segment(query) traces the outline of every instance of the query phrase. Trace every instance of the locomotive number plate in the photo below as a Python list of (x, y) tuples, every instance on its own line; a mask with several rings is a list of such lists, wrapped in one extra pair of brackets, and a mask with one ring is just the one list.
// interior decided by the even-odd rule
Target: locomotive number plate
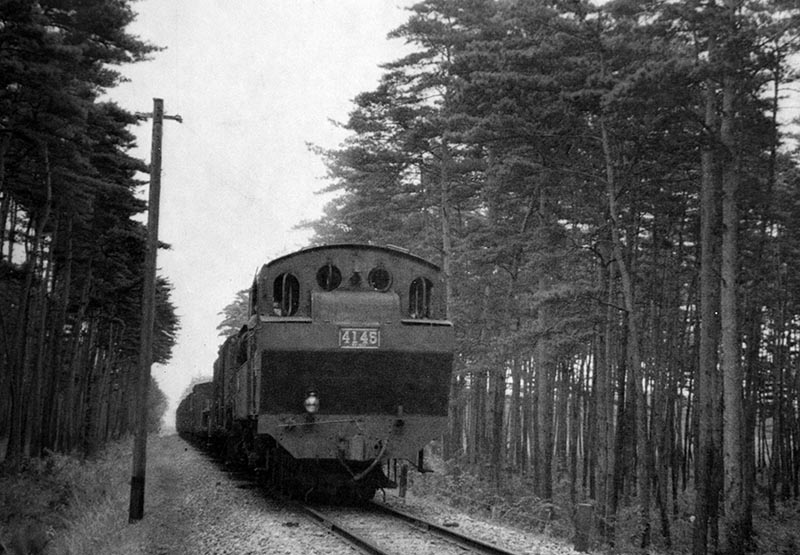
[(339, 344), (340, 348), (355, 349), (376, 349), (380, 347), (380, 329), (376, 328), (339, 328)]

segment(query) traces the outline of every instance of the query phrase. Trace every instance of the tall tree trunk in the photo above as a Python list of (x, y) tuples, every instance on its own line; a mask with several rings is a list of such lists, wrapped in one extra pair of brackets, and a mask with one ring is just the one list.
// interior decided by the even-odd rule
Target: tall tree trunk
[(12, 472), (18, 470), (22, 457), (27, 454), (25, 450), (31, 446), (25, 433), (27, 429), (25, 417), (28, 398), (32, 384), (27, 375), (27, 370), (29, 363), (29, 352), (28, 343), (32, 325), (32, 321), (30, 313), (33, 294), (33, 283), (40, 264), (39, 252), (45, 229), (49, 222), (53, 194), (51, 178), (48, 147), (45, 143), (42, 150), (45, 175), (44, 185), (45, 201), (40, 213), (35, 217), (35, 227), (32, 220), (29, 226), (33, 235), (25, 263), (25, 280), (18, 306), (16, 325), (16, 332), (13, 345), (14, 351), (11, 373), (12, 393), (12, 411), (11, 430), (7, 453), (7, 459)]
[[(537, 381), (537, 427), (536, 458), (539, 469), (538, 490), (539, 497), (545, 500), (551, 500), (553, 495), (552, 482), (553, 436), (553, 383), (554, 363), (550, 358), (544, 334), (548, 320), (546, 306), (539, 306), (538, 329), (540, 333), (535, 349)], [(543, 280), (540, 279), (540, 288), (543, 288)]]
[[(717, 369), (719, 286), (718, 271), (719, 265), (717, 241), (719, 225), (718, 197), (719, 175), (716, 154), (717, 101), (714, 83), (708, 80), (705, 93), (705, 124), (708, 131), (707, 142), (702, 153), (701, 204), (700, 323), (699, 362), (696, 391), (697, 443), (695, 478), (696, 499), (695, 504), (695, 520), (693, 534), (693, 555), (706, 555), (709, 535), (716, 527), (717, 489), (715, 479), (715, 469), (719, 467), (718, 445), (716, 441), (715, 421), (718, 412)], [(711, 57), (716, 58), (714, 37), (709, 38), (709, 52)]]
[[(538, 495), (545, 500), (551, 500), (553, 496), (553, 485), (552, 466), (554, 451), (553, 413), (554, 405), (554, 394), (557, 366), (553, 359), (546, 332), (550, 322), (549, 308), (546, 303), (541, 303), (538, 308), (537, 319), (538, 336), (535, 347), (535, 361), (537, 377), (536, 456), (539, 474), (537, 481), (539, 488)], [(541, 246), (546, 244), (547, 231), (545, 217), (546, 207), (545, 187), (543, 183), (538, 189), (539, 223), (537, 232)], [(543, 294), (548, 286), (545, 271), (541, 267), (538, 277), (537, 288), (539, 293)], [(528, 217), (533, 212), (529, 208)], [(532, 200), (538, 198), (533, 195)]]
[(745, 524), (747, 537), (751, 537), (753, 532), (753, 508), (756, 480), (756, 429), (759, 400), (758, 396), (763, 379), (760, 373), (760, 351), (762, 344), (761, 306), (751, 306), (748, 312), (748, 317), (745, 325), (750, 330), (747, 345), (745, 357), (745, 420), (744, 431), (745, 491), (746, 499), (745, 504), (748, 511)]
[(486, 384), (487, 374), (485, 370), (476, 370), (472, 375), (472, 384), (471, 395), (472, 399), (471, 408), (472, 412), (471, 425), (471, 456), (469, 462), (478, 470), (482, 464), (482, 460), (484, 455), (485, 425)]
[(522, 450), (524, 443), (521, 433), (522, 425), (522, 415), (521, 411), (522, 401), (522, 378), (521, 365), (519, 356), (514, 356), (511, 362), (511, 372), (512, 386), (509, 413), (509, 452), (508, 463), (514, 472), (521, 472)]
[(5, 188), (5, 162), (11, 139), (11, 134), (7, 132), (0, 135), (0, 261), (3, 257), (3, 249), (6, 238), (5, 232), (8, 218), (10, 211), (11, 196)]
[(568, 464), (568, 441), (569, 427), (568, 423), (569, 413), (569, 379), (568, 368), (565, 362), (560, 362), (556, 368), (556, 397), (555, 408), (556, 416), (555, 442), (557, 469), (557, 477), (560, 479), (566, 473)]
[(442, 270), (445, 292), (445, 306), (446, 312), (445, 317), (449, 319), (453, 301), (452, 272), (451, 266), (452, 252), (452, 244), (450, 220), (450, 201), (449, 197), (452, 161), (449, 145), (442, 139), (440, 190), (440, 207), (442, 250)]
[(83, 325), (93, 278), (93, 267), (90, 259), (85, 275), (78, 310), (71, 323), (72, 333), (72, 343), (69, 358), (67, 362), (68, 372), (65, 405), (66, 416), (62, 422), (63, 426), (61, 450), (68, 451), (75, 447), (76, 436), (75, 432), (76, 426), (76, 415), (79, 409), (79, 396), (81, 391), (77, 386), (81, 361), (81, 350), (84, 339)]
[(784, 289), (780, 295), (781, 299), (778, 304), (778, 314), (776, 320), (772, 352), (776, 353), (773, 365), (772, 379), (773, 383), (772, 408), (773, 422), (769, 476), (768, 501), (770, 515), (774, 516), (776, 512), (776, 495), (779, 495), (778, 486), (783, 479), (784, 439), (785, 428), (784, 423), (784, 355), (786, 348), (784, 341), (787, 334), (786, 329), (786, 287), (785, 282), (788, 277), (779, 272), (779, 288)]
[[(445, 302), (445, 310), (444, 319), (450, 319), (453, 301), (453, 292), (451, 262), (452, 258), (452, 246), (450, 216), (450, 202), (449, 198), (451, 163), (451, 158), (449, 147), (442, 137), (442, 152), (440, 182), (440, 203), (439, 207), (441, 223), (441, 252), (442, 272), (444, 284)], [(451, 378), (451, 400), (448, 406), (449, 419), (450, 425), (446, 436), (443, 441), (445, 458), (449, 458), (452, 454), (452, 446), (459, 431), (453, 424), (456, 420), (454, 414), (457, 409), (452, 400), (459, 381), (457, 374), (458, 368), (454, 363)]]
[(504, 435), (505, 393), (506, 373), (504, 364), (498, 364), (489, 375), (491, 382), (490, 388), (491, 432), (492, 437), (490, 466), (491, 472), (491, 478), (494, 486), (498, 491), (502, 484), (502, 470), (504, 462), (505, 437)]
[(79, 359), (78, 386), (77, 391), (78, 395), (74, 425), (75, 447), (83, 448), (84, 456), (87, 452), (87, 421), (91, 421), (94, 397), (96, 393), (94, 386), (94, 381), (98, 364), (96, 354), (97, 350), (98, 320), (94, 317), (89, 319), (87, 335), (82, 347)]
[[(611, 516), (610, 523), (609, 538), (613, 544), (616, 532), (616, 516), (624, 491), (624, 484), (626, 464), (625, 457), (626, 442), (631, 434), (631, 420), (629, 416), (629, 403), (626, 391), (627, 377), (627, 365), (626, 356), (621, 356), (617, 362), (616, 381), (617, 400), (616, 415), (617, 428), (614, 438), (613, 464), (610, 469), (612, 473), (612, 484), (610, 489), (609, 512)], [(626, 351), (627, 335), (623, 334), (620, 338), (622, 345), (622, 349)]]
[(74, 262), (73, 241), (74, 215), (70, 214), (67, 218), (67, 227), (65, 236), (66, 244), (65, 260), (56, 279), (55, 292), (57, 311), (57, 316), (53, 319), (53, 329), (51, 339), (53, 385), (49, 403), (45, 410), (51, 414), (50, 439), (47, 446), (51, 449), (59, 449), (63, 431), (63, 425), (66, 389), (68, 389), (66, 377), (68, 373), (65, 366), (64, 355), (67, 344), (64, 332), (67, 322), (67, 315), (72, 289), (72, 274)]
[(578, 463), (578, 449), (580, 434), (580, 420), (582, 396), (581, 391), (585, 373), (585, 358), (581, 363), (580, 375), (572, 380), (570, 373), (566, 372), (567, 376), (566, 382), (567, 388), (564, 393), (568, 394), (569, 406), (568, 449), (568, 464), (570, 483), (570, 497), (571, 503), (574, 507), (577, 501)]
[(720, 129), (721, 142), (726, 148), (726, 162), (723, 174), (721, 272), (720, 316), (721, 322), (721, 368), (723, 376), (723, 421), (724, 511), (721, 529), (721, 548), (727, 555), (743, 555), (747, 539), (744, 535), (746, 507), (744, 494), (743, 451), (744, 410), (742, 392), (744, 382), (740, 358), (740, 342), (737, 313), (738, 305), (737, 283), (738, 279), (738, 247), (737, 242), (739, 218), (737, 203), (737, 195), (740, 177), (740, 159), (734, 135), (735, 83), (732, 76), (726, 75), (724, 82), (722, 119)]
[(637, 461), (637, 484), (640, 506), (640, 520), (641, 548), (650, 546), (651, 536), (650, 513), (650, 492), (651, 476), (649, 460), (649, 448), (647, 402), (643, 381), (640, 348), (640, 313), (636, 305), (633, 281), (629, 266), (625, 259), (620, 232), (620, 224), (618, 215), (617, 200), (618, 189), (609, 135), (604, 119), (600, 118), (600, 125), (606, 170), (608, 206), (611, 220), (612, 243), (616, 265), (620, 274), (624, 304), (627, 315), (627, 358), (635, 393)]
[(584, 401), (581, 411), (582, 424), (584, 432), (583, 439), (583, 454), (582, 483), (590, 499), (598, 499), (596, 475), (597, 469), (599, 435), (597, 421), (597, 406), (598, 402), (597, 387), (598, 379), (596, 365), (596, 342), (597, 338), (596, 333), (590, 342), (590, 349), (586, 356), (586, 374), (579, 385), (583, 390)]
[(531, 456), (535, 448), (535, 442), (533, 436), (536, 425), (535, 419), (536, 411), (536, 399), (533, 393), (534, 382), (534, 374), (530, 357), (526, 356), (523, 365), (523, 376), (524, 384), (523, 389), (522, 416), (522, 429), (521, 433), (523, 442), (521, 450), (522, 456), (520, 463), (523, 474), (531, 473), (534, 478), (534, 490), (537, 491), (536, 482), (537, 470)]
[(455, 365), (451, 376), (449, 397), (448, 404), (448, 428), (443, 447), (443, 456), (444, 460), (449, 460), (462, 454), (462, 437), (464, 429), (464, 404), (463, 399), (465, 391), (464, 386), (464, 380), (461, 375), (461, 371)]
[[(478, 368), (471, 373), (471, 389), (472, 407), (470, 453), (469, 462), (478, 468), (482, 468), (483, 458), (485, 454), (487, 397), (487, 379), (489, 379), (489, 368), (492, 364), (487, 353), (483, 353), (482, 358), (483, 368)], [(490, 306), (491, 286), (487, 283), (483, 293), (481, 315), (481, 328), (478, 342), (482, 345), (489, 345), (489, 326)]]
[(29, 429), (28, 438), (28, 443), (25, 450), (28, 455), (38, 457), (41, 453), (43, 430), (43, 424), (44, 406), (43, 397), (45, 389), (49, 384), (45, 384), (45, 367), (50, 355), (46, 345), (48, 326), (48, 321), (51, 316), (48, 295), (48, 290), (50, 286), (53, 261), (53, 253), (56, 236), (54, 230), (47, 256), (45, 271), (39, 286), (38, 298), (39, 316), (37, 327), (37, 335), (35, 353), (35, 361), (27, 421)]
[[(615, 469), (615, 450), (616, 440), (614, 430), (614, 378), (612, 368), (612, 347), (615, 309), (614, 304), (615, 292), (614, 284), (615, 280), (614, 265), (602, 260), (603, 264), (598, 270), (601, 282), (605, 282), (607, 294), (605, 317), (601, 325), (595, 350), (595, 356), (597, 409), (596, 418), (598, 432), (597, 451), (597, 494), (602, 536), (609, 542), (613, 541), (613, 525), (616, 507), (611, 500), (613, 496)], [(608, 276), (605, 280), (604, 273)]]

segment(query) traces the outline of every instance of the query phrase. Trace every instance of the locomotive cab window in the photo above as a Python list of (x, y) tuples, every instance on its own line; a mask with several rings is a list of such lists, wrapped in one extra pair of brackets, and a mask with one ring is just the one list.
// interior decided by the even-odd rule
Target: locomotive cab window
[(292, 273), (282, 273), (275, 279), (273, 287), (273, 314), (279, 316), (292, 316), (297, 312), (299, 305), (299, 281)]
[(338, 288), (341, 283), (342, 277), (341, 272), (338, 267), (329, 262), (317, 270), (316, 278), (318, 285), (325, 291), (332, 291), (337, 288)]
[(426, 318), (430, 318), (431, 296), (433, 284), (429, 279), (422, 277), (418, 277), (412, 281), (409, 292), (409, 314), (411, 318), (416, 318), (421, 319)]
[(374, 290), (383, 292), (388, 290), (392, 282), (391, 274), (385, 269), (380, 267), (376, 267), (369, 272), (368, 277), (368, 281), (370, 285)]

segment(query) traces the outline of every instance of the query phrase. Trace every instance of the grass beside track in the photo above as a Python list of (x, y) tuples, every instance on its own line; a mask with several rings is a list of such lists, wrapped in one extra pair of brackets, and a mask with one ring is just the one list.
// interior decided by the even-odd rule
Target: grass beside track
[(299, 553), (310, 555), (352, 555), (352, 549), (312, 522), (299, 522), (297, 516), (256, 488), (249, 487), (177, 436), (151, 437), (148, 442), (144, 519), (133, 524), (128, 523), (131, 468), (131, 442), (122, 442), (111, 446), (95, 460), (82, 462), (57, 455), (30, 464), (28, 470), (20, 475), (0, 477), (0, 539), (11, 554), (57, 555), (268, 555)]
[[(146, 542), (146, 526), (128, 526), (129, 483), (131, 472), (131, 440), (111, 444), (94, 460), (81, 461), (72, 457), (52, 453), (42, 459), (30, 461), (23, 472), (17, 475), (0, 476), (0, 541), (11, 553), (23, 546), (36, 553), (63, 554), (87, 554), (140, 553)], [(148, 468), (155, 469), (171, 464), (172, 454), (161, 448), (169, 439), (152, 436), (148, 442)], [(146, 510), (157, 505), (162, 494), (156, 484), (147, 483)]]
[[(30, 462), (19, 475), (0, 475), (0, 542), (12, 553), (19, 553), (14, 544), (29, 547), (29, 553), (57, 555), (103, 555), (231, 553), (334, 553), (336, 544), (329, 544), (315, 525), (296, 522), (296, 518), (248, 490), (238, 489), (216, 466), (177, 437), (151, 437), (148, 442), (145, 518), (134, 526), (128, 523), (132, 441), (110, 444), (98, 458), (87, 462), (56, 454)], [(497, 492), (477, 482), (471, 482), (464, 473), (450, 475), (440, 469), (436, 474), (414, 475), (408, 502), (425, 509), (425, 516), (438, 517), (441, 522), (461, 522), (462, 528), (468, 514), (481, 521), (506, 524), (527, 532), (541, 532), (536, 503), (524, 497), (524, 487), (498, 497)], [(800, 552), (800, 500), (781, 502), (775, 515), (768, 515), (765, 506), (756, 506), (756, 553), (790, 555)], [(560, 545), (529, 536), (525, 544), (526, 552), (547, 553), (569, 552), (568, 517), (550, 522), (543, 531), (567, 541)], [(676, 546), (669, 550), (652, 548), (650, 553), (688, 553), (689, 521), (672, 523)], [(615, 550), (600, 548), (601, 553), (633, 553), (632, 541), (622, 541)], [(636, 539), (623, 521), (618, 532), (622, 540)], [(691, 507), (690, 500), (681, 499), (682, 507)], [(306, 541), (304, 549), (294, 549)]]

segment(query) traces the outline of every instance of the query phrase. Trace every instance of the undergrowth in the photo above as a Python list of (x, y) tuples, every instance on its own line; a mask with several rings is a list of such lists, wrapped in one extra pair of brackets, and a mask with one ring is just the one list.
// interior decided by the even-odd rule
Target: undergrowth
[[(541, 533), (571, 542), (575, 535), (573, 503), (570, 499), (568, 482), (564, 480), (554, 485), (554, 502), (547, 502), (533, 495), (533, 484), (530, 478), (504, 475), (504, 482), (499, 489), (489, 481), (476, 476), (454, 462), (430, 461), (436, 472), (421, 474), (415, 472), (409, 473), (409, 490), (417, 497), (441, 502), (470, 514), (528, 531)], [(786, 501), (778, 505), (775, 515), (769, 515), (764, 502), (758, 499), (754, 507), (754, 542), (750, 553), (776, 555), (795, 555), (800, 552), (800, 499)], [(647, 554), (686, 554), (691, 553), (694, 497), (690, 488), (679, 495), (674, 507), (670, 506), (669, 522), (671, 543), (668, 544), (662, 533), (657, 506), (651, 507), (651, 528), (652, 542)], [(603, 543), (596, 525), (592, 535), (594, 548), (612, 554), (642, 553), (639, 534), (640, 508), (635, 502), (627, 501), (618, 509), (615, 525), (615, 546)]]
[[(35, 536), (48, 544), (44, 553), (63, 555), (107, 554), (108, 546), (114, 546), (114, 553), (131, 553), (128, 547), (142, 543), (136, 535), (144, 533), (144, 528), (127, 526), (131, 448), (130, 441), (109, 444), (100, 456), (89, 462), (51, 452), (41, 459), (27, 461), (22, 473), (12, 475), (0, 473), (0, 543), (9, 546), (19, 534)], [(443, 503), (470, 514), (528, 531), (542, 533), (571, 542), (574, 535), (573, 510), (567, 481), (554, 484), (554, 502), (546, 502), (533, 495), (533, 485), (528, 477), (506, 477), (500, 489), (453, 463), (444, 463), (440, 460), (431, 460), (435, 473), (409, 473), (409, 489), (415, 496)], [(752, 552), (757, 554), (792, 555), (800, 552), (800, 499), (778, 503), (775, 515), (769, 515), (764, 499), (758, 499), (754, 508), (754, 543)], [(653, 543), (650, 553), (689, 553), (691, 545), (693, 496), (690, 489), (679, 496), (675, 510), (670, 512), (672, 547), (667, 547), (661, 536), (656, 508), (652, 509)], [(639, 510), (636, 504), (624, 503), (618, 512), (616, 523), (616, 546), (601, 545), (596, 529), (594, 546), (610, 553), (637, 553)]]
[(439, 471), (425, 474), (411, 473), (410, 489), (416, 496), (436, 500), (466, 513), (490, 519), (522, 529), (540, 532), (556, 538), (570, 540), (574, 532), (571, 521), (570, 508), (557, 502), (544, 501), (532, 494), (532, 485), (526, 477), (515, 477), (506, 481), (499, 489), (483, 479), (454, 465), (448, 464)]
[(104, 542), (112, 519), (116, 519), (127, 485), (126, 469), (130, 466), (130, 442), (110, 443), (99, 457), (88, 461), (56, 453), (48, 453), (44, 458), (28, 460), (20, 474), (0, 474), (0, 542), (10, 548), (15, 545), (45, 544), (44, 553), (79, 554), (92, 553), (91, 544)]

